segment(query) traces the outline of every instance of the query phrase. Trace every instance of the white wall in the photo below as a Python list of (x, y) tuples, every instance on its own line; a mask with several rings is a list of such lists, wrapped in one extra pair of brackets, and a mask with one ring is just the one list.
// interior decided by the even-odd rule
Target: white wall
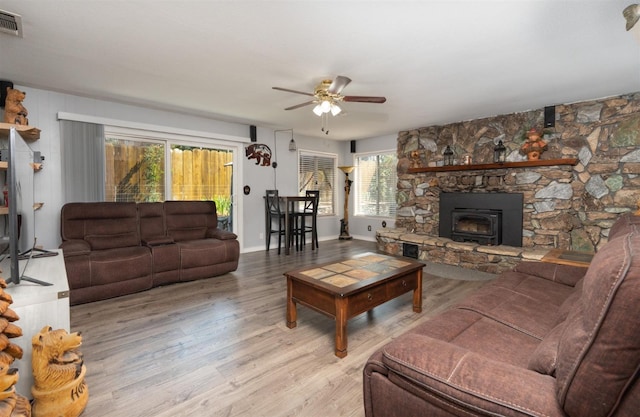
[[(277, 132), (277, 154), (271, 159), (278, 162), (278, 168), (255, 166), (255, 160), (247, 160), (244, 154), (244, 147), (249, 144), (249, 129), (247, 125), (205, 118), (59, 93), (40, 89), (16, 86), (27, 93), (24, 105), (28, 109), (30, 124), (42, 130), (40, 140), (32, 144), (32, 149), (40, 151), (45, 158), (43, 170), (34, 176), (34, 186), (35, 200), (46, 203), (35, 215), (35, 234), (32, 225), (23, 225), (26, 236), (36, 235), (38, 244), (48, 248), (56, 248), (60, 243), (60, 211), (63, 203), (62, 192), (61, 150), (59, 124), (56, 114), (63, 112), (151, 125), (245, 138), (239, 158), (240, 166), (233, 173), (243, 180), (235, 203), (242, 207), (242, 233), (240, 240), (242, 251), (265, 250), (265, 240), (260, 238), (260, 233), (265, 233), (263, 191), (277, 187), (281, 194), (297, 195), (297, 152), (288, 151), (290, 134), (286, 132)], [(294, 133), (294, 137), (299, 149), (338, 154), (339, 164), (350, 163), (349, 142), (343, 142), (299, 136)], [(320, 240), (337, 238), (339, 234), (344, 192), (338, 191), (337, 215), (319, 218), (318, 223)], [(257, 127), (257, 143), (265, 143), (275, 152), (273, 129)], [(243, 195), (242, 188), (245, 184), (251, 187), (250, 195)], [(343, 181), (342, 173), (338, 171), (338, 180)]]

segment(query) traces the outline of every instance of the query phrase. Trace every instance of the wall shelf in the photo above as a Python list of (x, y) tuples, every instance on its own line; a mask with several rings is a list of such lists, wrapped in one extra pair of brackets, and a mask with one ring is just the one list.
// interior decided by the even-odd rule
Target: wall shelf
[(25, 141), (37, 141), (40, 137), (40, 129), (32, 126), (19, 125), (6, 123), (0, 123), (0, 138), (4, 138), (8, 137), (11, 128), (15, 128), (16, 130)]
[(578, 162), (578, 158), (563, 158), (559, 159), (541, 160), (515, 162), (495, 163), (460, 165), (409, 168), (406, 172), (411, 173), (440, 172), (482, 170), (510, 168), (519, 168), (536, 167), (553, 166), (568, 165), (575, 166)]

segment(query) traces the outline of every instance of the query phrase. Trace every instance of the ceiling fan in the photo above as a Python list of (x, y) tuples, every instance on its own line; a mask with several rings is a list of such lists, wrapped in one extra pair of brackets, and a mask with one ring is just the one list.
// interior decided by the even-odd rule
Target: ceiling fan
[(367, 96), (358, 96), (342, 95), (342, 90), (351, 82), (350, 78), (343, 76), (338, 76), (333, 80), (323, 80), (316, 86), (313, 93), (305, 92), (279, 87), (272, 87), (273, 89), (288, 92), (310, 96), (312, 100), (286, 108), (284, 110), (294, 110), (312, 104), (317, 104), (312, 111), (317, 115), (323, 117), (322, 131), (328, 134), (326, 127), (328, 120), (328, 114), (330, 113), (334, 116), (338, 115), (342, 110), (337, 103), (344, 102), (383, 103), (387, 101), (385, 97)]

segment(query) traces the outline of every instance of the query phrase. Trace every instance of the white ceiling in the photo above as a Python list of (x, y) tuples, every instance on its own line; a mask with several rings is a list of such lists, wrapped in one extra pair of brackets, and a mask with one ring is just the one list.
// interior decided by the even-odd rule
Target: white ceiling
[[(539, 0), (487, 1), (177, 1), (1, 0), (0, 9), (22, 15), (24, 38), (0, 34), (0, 77), (20, 85), (171, 110), (270, 128), (292, 128), (298, 134), (344, 140), (386, 135), (411, 128), (446, 123), (640, 91), (640, 46), (626, 29), (622, 11), (631, 2), (614, 0), (586, 1)], [(330, 135), (320, 132), (320, 119), (312, 113), (312, 106), (286, 112), (284, 108), (308, 101), (306, 96), (272, 90), (272, 86), (311, 92), (320, 79), (346, 75), (353, 80), (342, 94), (387, 96), (386, 104), (344, 103), (344, 114), (330, 119)]]

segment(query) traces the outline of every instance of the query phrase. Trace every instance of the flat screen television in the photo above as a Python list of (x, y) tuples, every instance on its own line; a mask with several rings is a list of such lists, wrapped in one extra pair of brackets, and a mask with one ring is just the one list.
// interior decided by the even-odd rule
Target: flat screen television
[[(15, 129), (10, 129), (8, 140), (8, 167), (7, 172), (8, 208), (9, 247), (10, 269), (10, 277), (5, 279), (7, 283), (20, 284), (21, 281), (27, 281), (42, 285), (52, 285), (52, 284), (27, 276), (22, 272), (21, 274), (19, 261), (21, 257), (20, 249), (19, 216), (18, 202), (22, 199), (19, 191), (18, 172), (20, 167), (31, 169), (29, 163), (32, 159), (29, 147), (18, 134)], [(18, 152), (18, 145), (23, 145), (26, 151)], [(34, 203), (31, 202), (31, 209)]]

